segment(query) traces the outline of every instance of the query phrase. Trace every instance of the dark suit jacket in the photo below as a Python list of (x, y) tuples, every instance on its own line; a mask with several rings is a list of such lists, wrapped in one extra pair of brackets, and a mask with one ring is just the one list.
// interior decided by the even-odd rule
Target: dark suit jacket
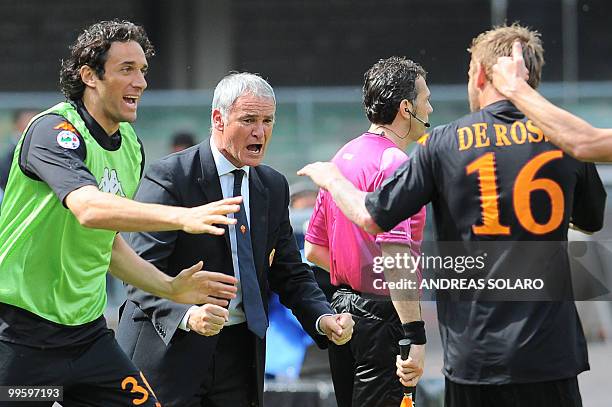
[[(190, 306), (165, 300), (128, 286), (128, 298), (121, 316), (117, 334), (117, 341), (149, 380), (159, 399), (165, 405), (181, 405), (184, 396), (194, 394), (200, 386), (203, 377), (209, 366), (218, 336), (207, 337), (177, 329), (184, 315)], [(282, 303), (292, 310), (304, 328), (322, 348), (327, 346), (327, 338), (317, 333), (315, 326), (318, 316), (327, 313), (333, 313), (307, 265), (303, 264), (290, 225), (288, 213), (289, 195), (287, 182), (284, 176), (268, 166), (251, 167), (249, 179), (251, 237), (256, 269), (263, 302), (267, 312), (268, 296), (270, 289), (278, 294)], [(135, 197), (138, 201), (191, 207), (222, 199), (221, 187), (208, 140), (198, 145), (166, 157), (155, 163), (146, 171)], [(138, 254), (169, 275), (174, 276), (202, 259), (205, 270), (225, 272), (233, 275), (233, 268), (227, 227), (224, 236), (186, 234), (180, 231), (147, 233), (132, 233), (127, 239)], [(253, 336), (254, 366), (250, 366), (256, 376), (260, 406), (262, 401), (265, 353), (265, 341)], [(268, 259), (274, 248), (275, 253), (271, 267)]]

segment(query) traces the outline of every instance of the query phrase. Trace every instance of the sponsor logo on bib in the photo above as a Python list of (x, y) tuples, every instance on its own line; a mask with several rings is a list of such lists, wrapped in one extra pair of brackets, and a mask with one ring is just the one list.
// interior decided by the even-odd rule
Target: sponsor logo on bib
[(126, 196), (123, 190), (115, 169), (104, 168), (104, 174), (98, 186), (100, 191), (109, 193), (117, 195), (124, 197)]

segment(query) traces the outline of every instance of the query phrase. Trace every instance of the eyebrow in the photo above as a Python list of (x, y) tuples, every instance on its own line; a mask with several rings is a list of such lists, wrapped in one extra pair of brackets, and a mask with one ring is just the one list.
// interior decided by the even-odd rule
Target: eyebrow
[[(120, 65), (127, 65), (132, 66), (137, 65), (139, 64), (135, 61), (127, 60), (129, 61), (124, 61), (119, 64)], [(148, 69), (148, 64), (144, 64), (143, 67), (144, 69)]]
[(263, 116), (265, 118), (274, 118), (274, 114), (270, 115), (262, 115), (254, 113), (247, 112), (240, 116), (242, 118), (247, 118)]

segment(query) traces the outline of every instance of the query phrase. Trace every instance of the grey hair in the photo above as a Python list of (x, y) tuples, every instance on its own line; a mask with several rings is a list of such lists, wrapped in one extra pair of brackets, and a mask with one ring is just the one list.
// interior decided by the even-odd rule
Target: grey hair
[[(229, 111), (237, 99), (242, 95), (249, 94), (259, 97), (272, 99), (276, 105), (275, 94), (270, 84), (264, 79), (256, 74), (244, 72), (242, 73), (231, 73), (224, 77), (217, 85), (214, 91), (212, 106), (212, 110), (219, 109), (223, 118), (227, 119)], [(211, 125), (215, 125), (213, 124), (211, 116)]]

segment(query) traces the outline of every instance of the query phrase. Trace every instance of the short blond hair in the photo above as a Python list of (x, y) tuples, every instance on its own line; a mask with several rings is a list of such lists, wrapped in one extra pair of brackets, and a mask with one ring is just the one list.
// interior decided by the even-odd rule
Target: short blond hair
[(529, 72), (528, 84), (534, 89), (538, 87), (541, 79), (541, 73), (544, 62), (544, 51), (540, 33), (534, 30), (522, 26), (517, 23), (511, 25), (497, 26), (490, 30), (482, 33), (473, 39), (470, 48), (467, 50), (472, 54), (472, 58), (479, 63), (483, 64), (487, 78), (491, 81), (492, 67), (497, 61), (498, 57), (507, 56), (512, 56), (512, 51), (513, 43), (518, 40), (522, 45), (525, 64)]

